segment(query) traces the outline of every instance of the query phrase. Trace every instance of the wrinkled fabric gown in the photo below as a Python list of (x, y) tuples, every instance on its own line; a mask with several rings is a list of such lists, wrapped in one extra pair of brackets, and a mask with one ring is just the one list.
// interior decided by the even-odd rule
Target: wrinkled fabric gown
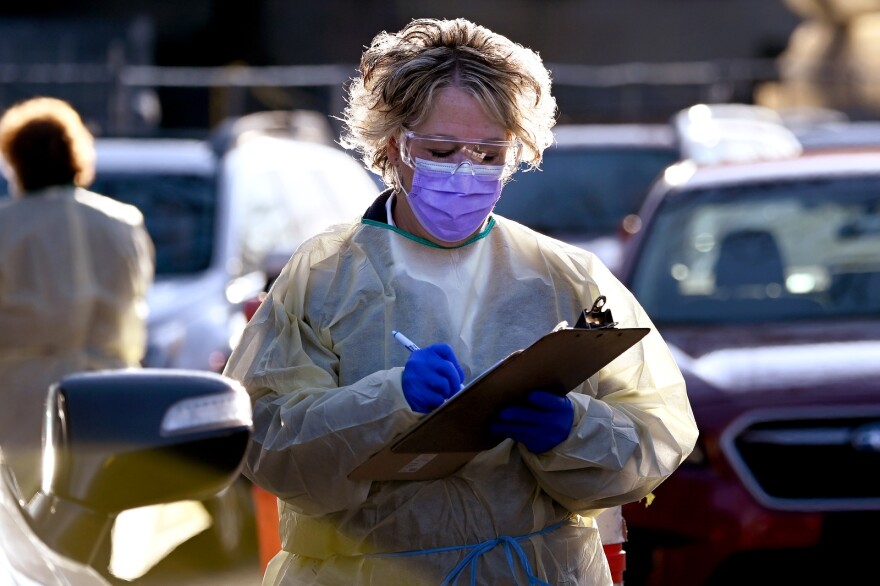
[[(610, 573), (592, 517), (601, 509), (643, 498), (672, 473), (693, 448), (697, 433), (683, 379), (666, 345), (637, 301), (593, 254), (536, 233), (497, 215), (476, 238), (455, 249), (440, 248), (379, 221), (366, 219), (330, 229), (304, 243), (294, 255), (250, 323), (225, 372), (244, 383), (254, 403), (255, 435), (246, 466), (246, 476), (280, 498), (280, 529), (283, 550), (270, 562), (263, 584), (295, 585), (440, 584), (446, 579), (483, 584), (527, 584), (527, 574), (550, 584), (611, 585)], [(575, 408), (574, 425), (568, 438), (548, 453), (536, 455), (510, 440), (480, 454), (450, 477), (431, 481), (377, 482), (347, 480), (348, 473), (422, 416), (410, 410), (401, 388), (401, 373), (410, 353), (393, 339), (390, 330), (400, 330), (421, 347), (444, 341), (453, 347), (468, 381), (514, 350), (527, 346), (563, 320), (573, 321), (602, 294), (620, 327), (651, 327), (652, 333), (570, 394)], [(455, 573), (453, 569), (483, 542), (487, 550)]]

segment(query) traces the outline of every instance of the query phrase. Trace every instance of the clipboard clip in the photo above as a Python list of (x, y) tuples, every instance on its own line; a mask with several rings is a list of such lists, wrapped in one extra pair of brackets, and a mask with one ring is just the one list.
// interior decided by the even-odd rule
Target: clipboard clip
[(613, 328), (619, 323), (613, 321), (612, 313), (610, 309), (602, 309), (606, 302), (606, 297), (603, 295), (598, 296), (589, 310), (585, 309), (581, 312), (577, 322), (574, 327), (584, 329), (594, 329)]

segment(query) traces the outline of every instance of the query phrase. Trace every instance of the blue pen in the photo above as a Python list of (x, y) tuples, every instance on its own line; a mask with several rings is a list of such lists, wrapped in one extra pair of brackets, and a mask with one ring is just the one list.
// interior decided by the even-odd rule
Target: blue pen
[(403, 334), (396, 330), (392, 330), (392, 335), (394, 339), (406, 348), (411, 352), (414, 352), (420, 349), (418, 346)]

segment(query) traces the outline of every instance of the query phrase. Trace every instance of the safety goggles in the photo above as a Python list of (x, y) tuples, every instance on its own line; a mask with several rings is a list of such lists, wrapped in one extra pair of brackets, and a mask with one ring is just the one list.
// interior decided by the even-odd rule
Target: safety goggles
[(520, 161), (521, 143), (517, 140), (506, 141), (461, 139), (452, 137), (420, 134), (413, 131), (405, 131), (400, 142), (400, 151), (403, 162), (414, 169), (416, 159), (439, 163), (460, 163), (469, 160), (473, 165), (503, 166), (505, 175), (511, 175), (516, 169)]

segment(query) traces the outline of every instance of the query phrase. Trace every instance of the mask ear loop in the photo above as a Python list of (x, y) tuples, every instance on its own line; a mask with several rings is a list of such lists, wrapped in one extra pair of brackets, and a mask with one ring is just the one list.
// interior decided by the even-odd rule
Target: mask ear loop
[(402, 178), (396, 166), (393, 169), (393, 171), (399, 191), (408, 198), (409, 197), (409, 193), (406, 189), (403, 184)]
[[(400, 138), (397, 141), (397, 148), (401, 162), (409, 167), (415, 169), (408, 160), (411, 160), (407, 152), (404, 147), (404, 142), (406, 138), (405, 134), (401, 134)], [(409, 193), (404, 186), (403, 181), (397, 166), (395, 164), (393, 171), (399, 191), (407, 198), (409, 197)]]
[[(397, 151), (400, 162), (407, 165), (408, 167), (413, 168), (406, 159), (409, 159), (404, 148), (405, 132), (403, 132), (398, 139), (392, 139), (395, 144), (391, 146), (389, 143), (389, 148), (393, 148)], [(408, 193), (403, 184), (402, 178), (396, 164), (392, 168), (392, 178), (394, 182), (394, 187), (408, 197)]]

